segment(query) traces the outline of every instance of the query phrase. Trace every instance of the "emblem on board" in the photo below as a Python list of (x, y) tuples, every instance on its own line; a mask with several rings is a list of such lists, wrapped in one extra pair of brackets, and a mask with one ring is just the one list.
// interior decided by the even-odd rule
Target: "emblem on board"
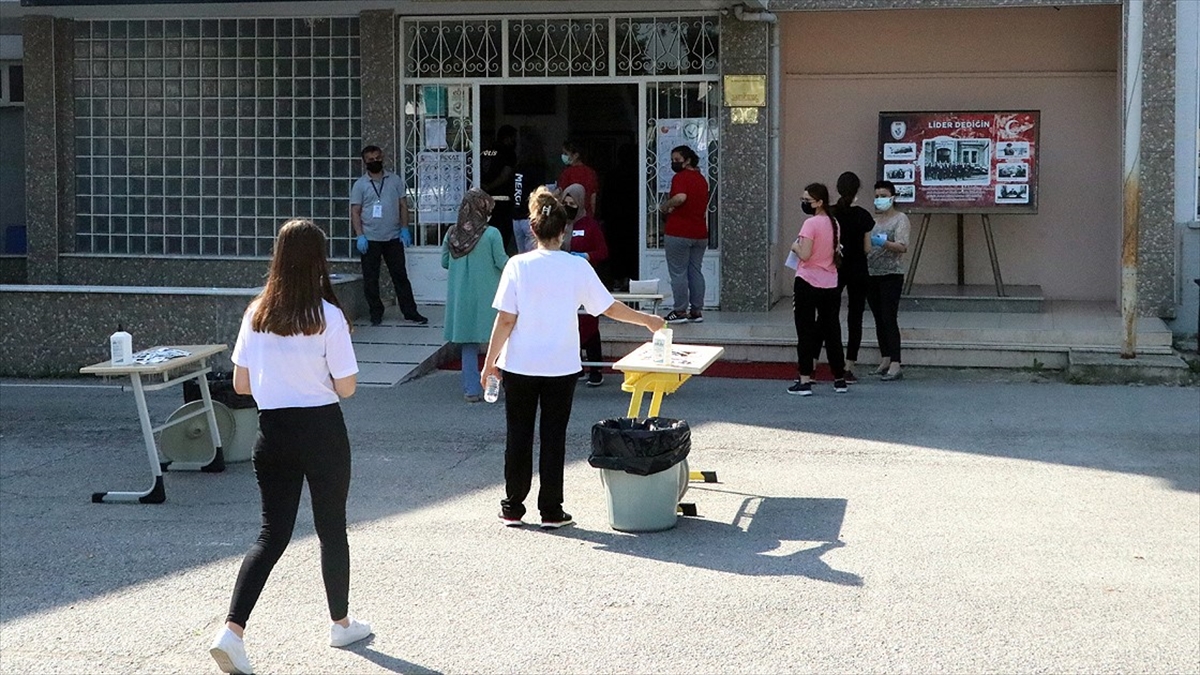
[(903, 138), (907, 130), (905, 121), (893, 121), (891, 124), (890, 131), (892, 136), (895, 140), (899, 140)]

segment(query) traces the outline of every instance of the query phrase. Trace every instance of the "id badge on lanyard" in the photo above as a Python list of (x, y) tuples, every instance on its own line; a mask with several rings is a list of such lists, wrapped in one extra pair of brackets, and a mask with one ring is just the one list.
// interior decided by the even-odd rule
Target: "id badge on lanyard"
[(382, 190), (383, 184), (386, 180), (386, 175), (381, 179), (379, 187), (377, 187), (372, 180), (371, 184), (377, 196), (377, 200), (372, 208), (371, 215), (372, 219), (379, 219), (383, 217), (382, 206)]

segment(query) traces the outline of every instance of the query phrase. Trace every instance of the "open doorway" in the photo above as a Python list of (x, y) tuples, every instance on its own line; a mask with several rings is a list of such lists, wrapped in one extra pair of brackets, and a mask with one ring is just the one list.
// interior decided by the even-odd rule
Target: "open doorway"
[[(601, 225), (609, 251), (609, 259), (597, 267), (601, 278), (611, 290), (627, 290), (629, 278), (638, 278), (641, 247), (640, 238), (639, 190), (643, 189), (644, 173), (638, 169), (638, 89), (636, 84), (506, 84), (480, 86), (479, 130), (484, 154), (496, 152), (502, 144), (496, 135), (505, 126), (516, 130), (515, 160), (524, 180), (555, 185), (565, 166), (561, 158), (563, 143), (569, 140), (577, 144), (583, 161), (595, 171), (599, 184), (595, 216)], [(506, 242), (511, 241), (511, 222), (507, 222)], [(504, 233), (505, 222), (502, 216), (495, 224)]]

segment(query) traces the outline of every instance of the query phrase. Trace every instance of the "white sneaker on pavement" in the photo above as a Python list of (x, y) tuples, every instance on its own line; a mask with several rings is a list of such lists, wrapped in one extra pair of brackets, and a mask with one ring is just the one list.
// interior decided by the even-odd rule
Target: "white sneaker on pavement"
[(209, 650), (210, 654), (214, 659), (222, 672), (226, 673), (244, 675), (252, 675), (253, 670), (245, 651), (244, 641), (235, 634), (227, 627), (221, 627)]
[(351, 618), (348, 626), (344, 627), (336, 623), (331, 623), (331, 630), (330, 645), (333, 647), (344, 647), (369, 637), (373, 632), (370, 624)]

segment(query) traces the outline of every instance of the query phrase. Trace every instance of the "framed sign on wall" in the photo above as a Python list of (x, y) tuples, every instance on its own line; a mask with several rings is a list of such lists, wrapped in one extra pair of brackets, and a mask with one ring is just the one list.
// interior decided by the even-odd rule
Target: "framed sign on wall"
[(906, 205), (908, 211), (922, 213), (1036, 213), (1038, 206), (1038, 175), (1040, 111), (944, 111), (940, 112), (883, 112), (879, 113), (878, 178), (892, 181), (897, 187), (896, 202)]

